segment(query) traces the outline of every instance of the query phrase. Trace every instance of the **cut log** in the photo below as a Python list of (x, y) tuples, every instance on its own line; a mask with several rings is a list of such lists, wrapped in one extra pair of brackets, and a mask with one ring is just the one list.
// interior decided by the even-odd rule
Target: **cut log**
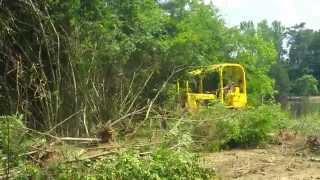
[(102, 140), (99, 138), (82, 138), (68, 137), (60, 137), (59, 140), (66, 141), (80, 141), (95, 142), (99, 142)]

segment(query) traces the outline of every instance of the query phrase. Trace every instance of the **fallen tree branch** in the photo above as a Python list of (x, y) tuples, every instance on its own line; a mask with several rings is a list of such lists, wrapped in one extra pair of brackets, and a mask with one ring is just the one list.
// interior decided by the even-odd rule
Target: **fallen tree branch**
[(127, 114), (114, 121), (110, 123), (110, 126), (112, 126), (129, 117), (133, 115), (136, 115), (141, 113), (147, 108), (145, 107), (144, 107), (140, 109)]
[(150, 72), (150, 74), (142, 87), (139, 91), (135, 96), (127, 110), (126, 113), (127, 114), (130, 112), (134, 105), (136, 101), (143, 91), (147, 85), (154, 73), (153, 71), (151, 74)]
[(144, 119), (144, 120), (148, 119), (150, 111), (154, 103), (157, 99), (161, 92), (164, 90), (168, 83), (175, 74), (181, 70), (176, 70), (178, 71), (173, 71), (169, 76), (165, 82), (163, 83), (161, 87), (157, 93), (151, 101), (150, 103)]
[(89, 141), (90, 142), (95, 141), (99, 142), (102, 140), (99, 138), (83, 138), (69, 137), (63, 137), (59, 138), (59, 140), (64, 141)]
[(40, 135), (47, 136), (56, 140), (60, 140), (60, 138), (52, 135), (48, 133), (41, 132), (30, 128), (24, 127), (22, 128), (28, 131), (32, 131), (32, 132)]
[(79, 111), (73, 114), (72, 114), (68, 117), (62, 121), (57, 124), (52, 128), (48, 131), (45, 133), (50, 133), (51, 132), (58, 127), (64, 123), (72, 118), (84, 110), (79, 110)]
[(163, 83), (161, 87), (157, 93), (154, 97), (149, 104), (144, 120), (135, 128), (133, 132), (128, 135), (130, 136), (134, 135), (137, 131), (144, 123), (149, 117), (149, 115), (153, 105), (162, 91), (164, 90), (168, 83), (175, 74), (183, 70), (185, 68), (181, 68), (179, 69), (174, 71), (168, 76), (167, 80)]
[(36, 130), (25, 127), (22, 127), (25, 129), (33, 132), (34, 133), (41, 135), (50, 137), (58, 141), (91, 141), (89, 142), (95, 141), (99, 142), (102, 140), (99, 138), (85, 138), (69, 137), (60, 137), (54, 136), (48, 133), (45, 133), (37, 131)]

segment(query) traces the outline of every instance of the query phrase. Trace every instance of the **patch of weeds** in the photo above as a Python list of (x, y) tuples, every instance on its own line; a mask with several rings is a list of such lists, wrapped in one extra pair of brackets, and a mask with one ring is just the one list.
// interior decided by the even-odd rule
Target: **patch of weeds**
[(239, 110), (235, 110), (218, 107), (210, 108), (196, 115), (200, 122), (195, 127), (193, 131), (193, 135), (197, 141), (201, 141), (203, 149), (210, 150), (215, 150), (240, 147), (253, 147), (267, 142), (272, 139), (270, 134), (276, 133), (280, 130), (288, 126), (289, 121), (288, 115), (282, 111), (278, 105), (265, 105), (257, 107)]
[(28, 167), (24, 168), (25, 171), (18, 177), (21, 179), (32, 178), (36, 178), (74, 179), (104, 179), (109, 180), (118, 179), (122, 180), (141, 179), (173, 179), (171, 180), (180, 179), (211, 179), (215, 177), (214, 171), (210, 169), (206, 169), (200, 166), (198, 157), (193, 154), (183, 150), (179, 151), (161, 148), (148, 155), (142, 156), (139, 152), (130, 151), (122, 152), (116, 155), (110, 157), (110, 156), (102, 160), (94, 161), (84, 161), (74, 164), (61, 164), (58, 166), (52, 168), (46, 172), (39, 170), (39, 167)]

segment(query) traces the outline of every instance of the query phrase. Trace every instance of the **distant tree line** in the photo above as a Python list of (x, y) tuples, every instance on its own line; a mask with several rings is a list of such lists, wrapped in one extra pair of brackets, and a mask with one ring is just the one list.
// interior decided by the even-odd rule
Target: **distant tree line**
[[(291, 27), (285, 27), (279, 22), (275, 21), (270, 25), (268, 25), (267, 21), (262, 21), (256, 25), (257, 33), (261, 33), (261, 37), (265, 40), (273, 43), (277, 51), (278, 56), (276, 63), (271, 67), (270, 75), (275, 81), (276, 96), (278, 97), (291, 95), (296, 96), (302, 96), (319, 95), (319, 87), (320, 71), (319, 67), (320, 63), (319, 51), (320, 43), (320, 31), (317, 31), (305, 28), (305, 23), (301, 23)], [(240, 27), (246, 28), (250, 27), (252, 32), (255, 32), (253, 22), (245, 22), (241, 23)]]

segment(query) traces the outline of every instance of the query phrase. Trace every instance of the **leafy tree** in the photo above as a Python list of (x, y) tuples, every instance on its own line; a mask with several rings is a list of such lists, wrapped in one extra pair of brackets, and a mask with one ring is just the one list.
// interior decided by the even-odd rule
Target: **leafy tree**
[(291, 82), (288, 73), (288, 68), (283, 63), (279, 62), (272, 66), (270, 74), (275, 80), (275, 88), (277, 91), (277, 95), (279, 98), (282, 97), (289, 95), (289, 94), (291, 90)]
[(256, 34), (256, 29), (254, 23), (251, 21), (243, 21), (245, 22), (241, 22), (240, 25), (240, 30), (244, 33), (248, 35), (250, 35), (255, 36)]
[(307, 90), (303, 91), (298, 89), (297, 84), (304, 80), (312, 83), (312, 78), (308, 76), (311, 75), (316, 80), (320, 80), (320, 74), (319, 53), (320, 43), (319, 32), (304, 28), (305, 24), (306, 23), (302, 23), (290, 28), (288, 33), (289, 43), (288, 41), (289, 46), (289, 50), (288, 69), (290, 79), (296, 82), (291, 86), (293, 86), (292, 93), (296, 95), (313, 95), (317, 92), (315, 89), (310, 87), (309, 89), (313, 89), (315, 90)]
[(260, 104), (262, 99), (267, 96), (274, 96), (274, 80), (268, 76), (268, 74), (273, 64), (276, 63), (277, 56), (277, 52), (272, 42), (263, 39), (261, 33), (257, 33), (257, 28), (250, 22), (242, 23), (240, 31), (233, 39), (234, 49), (233, 54), (235, 54), (234, 59), (235, 61), (245, 65), (247, 71), (248, 77), (248, 90), (249, 96), (251, 103), (256, 104)]
[(311, 59), (311, 54), (309, 50), (309, 46), (312, 41), (314, 32), (313, 31), (313, 30), (308, 29), (304, 29), (304, 24), (300, 24), (302, 25), (292, 27), (289, 32), (289, 43), (290, 47), (289, 56), (290, 71), (289, 72), (291, 79), (296, 79), (300, 77), (304, 74), (310, 74), (311, 72), (310, 67), (309, 69), (308, 65)]
[(289, 77), (287, 67), (285, 64), (285, 60), (286, 50), (284, 49), (283, 42), (286, 37), (287, 37), (286, 32), (286, 28), (278, 21), (273, 21), (270, 27), (267, 22), (268, 21), (264, 20), (257, 24), (257, 30), (259, 35), (265, 40), (271, 42), (274, 46), (277, 52), (277, 63), (273, 64), (270, 70), (270, 75), (275, 81), (275, 89), (277, 92), (277, 97), (280, 97), (288, 95), (290, 90), (290, 82), (291, 84)]
[[(192, 3), (185, 4), (184, 6), (188, 6), (188, 8), (184, 10), (184, 16), (181, 16), (175, 27), (176, 31), (175, 36), (167, 41), (170, 46), (168, 53), (167, 59), (174, 63), (192, 65), (199, 65), (210, 64), (215, 63), (219, 61), (224, 58), (224, 53), (223, 49), (226, 44), (226, 28), (223, 21), (219, 18), (216, 11), (209, 6), (205, 5), (199, 1), (192, 1)], [(181, 11), (180, 9), (177, 10)]]
[[(233, 62), (243, 64), (247, 70), (250, 99), (254, 104), (259, 104), (260, 99), (265, 96), (273, 95), (274, 82), (268, 74), (272, 66), (277, 60), (277, 51), (276, 47), (280, 47), (280, 38), (282, 27), (276, 23), (272, 27), (268, 27), (266, 22), (262, 22), (257, 28), (252, 22), (243, 22), (239, 27), (228, 28), (213, 5), (206, 5), (202, 0), (169, 0), (165, 1), (143, 0), (78, 0), (68, 1), (56, 0), (38, 1), (32, 0), (22, 3), (5, 0), (0, 8), (0, 31), (1, 37), (0, 46), (4, 50), (0, 51), (1, 87), (0, 86), (2, 112), (9, 113), (19, 112), (25, 115), (27, 121), (35, 128), (52, 129), (58, 133), (62, 132), (66, 129), (79, 129), (71, 133), (81, 133), (80, 129), (88, 131), (95, 124), (106, 121), (112, 121), (123, 116), (131, 110), (140, 108), (145, 105), (155, 96), (170, 73), (178, 67), (206, 65), (224, 62)], [(65, 119), (69, 119), (66, 123), (56, 129), (55, 125), (59, 123)], [(310, 46), (315, 50), (318, 46), (315, 40)], [(167, 100), (165, 95), (161, 95), (160, 102)], [(69, 120), (71, 113), (75, 115)]]
[(318, 88), (318, 80), (314, 77), (311, 75), (303, 75), (303, 76), (297, 79), (294, 84), (292, 89), (295, 94), (301, 96), (305, 96), (316, 95), (319, 93)]
[(320, 80), (320, 60), (319, 62), (320, 56), (320, 31), (316, 31), (318, 32), (314, 32), (314, 35), (312, 41), (310, 42), (309, 49), (311, 56), (310, 61), (308, 63), (308, 67), (310, 70), (313, 76), (318, 80)]

